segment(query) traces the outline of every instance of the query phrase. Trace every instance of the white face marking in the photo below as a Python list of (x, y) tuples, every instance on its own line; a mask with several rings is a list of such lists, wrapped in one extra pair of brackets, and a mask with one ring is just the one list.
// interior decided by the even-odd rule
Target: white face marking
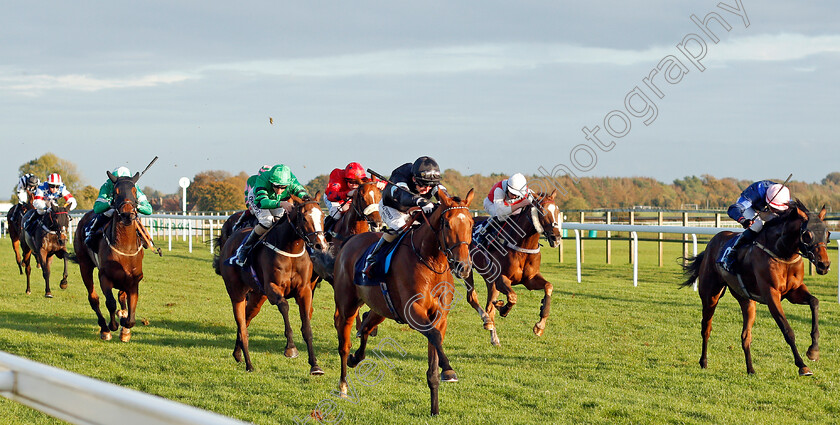
[(309, 214), (311, 218), (315, 231), (322, 231), (322, 213), (320, 208), (312, 208)]
[(546, 209), (550, 212), (552, 225), (554, 227), (558, 227), (558, 209), (554, 203), (550, 203), (552, 204), (547, 205)]

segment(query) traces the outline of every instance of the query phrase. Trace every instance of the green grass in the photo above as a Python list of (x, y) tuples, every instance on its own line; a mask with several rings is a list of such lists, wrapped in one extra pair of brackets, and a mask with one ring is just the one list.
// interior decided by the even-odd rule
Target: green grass
[[(544, 337), (532, 335), (542, 294), (516, 287), (520, 302), (507, 318), (496, 318), (503, 347), (492, 347), (476, 313), (461, 298), (453, 305), (444, 346), (461, 382), (441, 385), (439, 418), (431, 418), (425, 377), (426, 341), (419, 333), (390, 321), (380, 326), (380, 336), (371, 339), (371, 348), (388, 336), (407, 351), (404, 357), (389, 347), (381, 351), (394, 365), (392, 370), (379, 361), (369, 376), (381, 375), (377, 381), (365, 386), (351, 369), (350, 377), (361, 398), (355, 402), (335, 398), (339, 368), (333, 319), (332, 289), (326, 284), (317, 290), (313, 328), (319, 362), (327, 374), (310, 377), (295, 304), (292, 316), (300, 358), (284, 358), (281, 315), (267, 304), (251, 326), (251, 352), (256, 371), (248, 374), (231, 356), (235, 334), (230, 306), (221, 278), (211, 271), (209, 250), (198, 243), (191, 255), (182, 242), (162, 257), (146, 256), (137, 320), (130, 343), (100, 341), (94, 315), (87, 302), (76, 264), (71, 264), (70, 288), (58, 291), (56, 279), (53, 299), (44, 299), (41, 274), (33, 274), (33, 295), (25, 296), (23, 277), (18, 275), (8, 238), (0, 240), (0, 350), (92, 377), (259, 424), (291, 423), (318, 408), (332, 408), (342, 423), (402, 424), (407, 423), (600, 423), (604, 424), (673, 423), (709, 424), (730, 423), (834, 423), (840, 412), (840, 353), (836, 271), (826, 276), (805, 276), (811, 291), (821, 299), (821, 360), (810, 363), (813, 377), (799, 377), (790, 352), (765, 306), (759, 306), (753, 341), (755, 376), (747, 376), (740, 344), (741, 315), (738, 305), (729, 294), (722, 299), (715, 317), (707, 371), (697, 365), (700, 349), (700, 302), (695, 291), (676, 287), (683, 279), (675, 259), (682, 253), (680, 244), (666, 244), (665, 267), (657, 268), (656, 243), (642, 243), (638, 287), (632, 287), (632, 268), (627, 262), (627, 242), (614, 242), (613, 265), (605, 265), (603, 241), (587, 241), (582, 283), (576, 283), (573, 243), (565, 242), (565, 263), (557, 264), (557, 251), (544, 247), (543, 271), (555, 287), (551, 315)], [(16, 423), (56, 423), (54, 419), (5, 399), (0, 399), (0, 416)], [(809, 344), (810, 309), (783, 303), (802, 354)]]

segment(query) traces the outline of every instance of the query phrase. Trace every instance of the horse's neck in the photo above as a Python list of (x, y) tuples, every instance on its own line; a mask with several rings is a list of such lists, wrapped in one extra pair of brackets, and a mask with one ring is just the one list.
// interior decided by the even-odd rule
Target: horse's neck
[(128, 225), (124, 225), (119, 218), (119, 214), (114, 213), (112, 220), (110, 233), (112, 242), (115, 246), (130, 247), (134, 247), (138, 245), (138, 239), (137, 230), (134, 220)]
[(524, 248), (532, 248), (538, 244), (539, 236), (532, 222), (531, 207), (529, 208), (520, 210), (521, 212), (517, 215), (517, 219), (512, 221), (512, 224), (516, 226), (516, 228), (509, 229), (506, 233), (511, 243)]
[[(799, 249), (798, 243), (799, 235), (798, 230), (801, 223), (800, 218), (784, 222), (761, 233), (764, 237), (762, 242), (776, 254), (782, 258), (787, 258), (797, 253)], [(797, 222), (797, 225), (792, 224)]]
[(413, 230), (418, 252), (422, 257), (431, 259), (441, 255), (445, 255), (440, 249), (436, 233), (429, 223), (425, 223)]
[(275, 226), (277, 228), (272, 230), (275, 235), (275, 241), (279, 244), (278, 248), (280, 248), (288, 251), (296, 247), (303, 242), (302, 238), (297, 233), (292, 223), (294, 218), (289, 216), (287, 220)]

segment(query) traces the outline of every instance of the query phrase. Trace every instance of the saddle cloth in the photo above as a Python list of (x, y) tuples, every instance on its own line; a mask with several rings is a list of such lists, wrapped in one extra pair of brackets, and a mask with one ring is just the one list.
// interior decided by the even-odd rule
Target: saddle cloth
[(401, 241), (409, 232), (405, 232), (400, 237), (380, 251), (377, 255), (375, 264), (372, 270), (372, 279), (368, 279), (363, 273), (368, 255), (371, 253), (376, 244), (370, 244), (357, 261), (354, 267), (354, 281), (356, 285), (365, 286), (379, 286), (381, 280), (389, 270), (392, 257)]

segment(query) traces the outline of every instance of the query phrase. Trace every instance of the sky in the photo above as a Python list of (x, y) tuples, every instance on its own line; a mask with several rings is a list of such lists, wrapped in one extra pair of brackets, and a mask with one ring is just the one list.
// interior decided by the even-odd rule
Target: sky
[(514, 173), (576, 176), (648, 176), (667, 183), (689, 175), (782, 180), (792, 173), (796, 181), (817, 182), (840, 167), (836, 126), (840, 93), (840, 3), (825, 1), (614, 1), (380, 1), (328, 2), (250, 1), (239, 4), (212, 1), (30, 2), (7, 0), (0, 4), (0, 138), (4, 167), (0, 168), (0, 180), (15, 184), (19, 166), (50, 151), (76, 164), (87, 184), (100, 185), (107, 170), (123, 165), (139, 172), (155, 156), (161, 157), (139, 183), (169, 193), (179, 190), (177, 180), (207, 170), (254, 173), (262, 164), (286, 163), (303, 183), (354, 160), (383, 174), (424, 154), (435, 158), (443, 169), (455, 169), (465, 174)]

